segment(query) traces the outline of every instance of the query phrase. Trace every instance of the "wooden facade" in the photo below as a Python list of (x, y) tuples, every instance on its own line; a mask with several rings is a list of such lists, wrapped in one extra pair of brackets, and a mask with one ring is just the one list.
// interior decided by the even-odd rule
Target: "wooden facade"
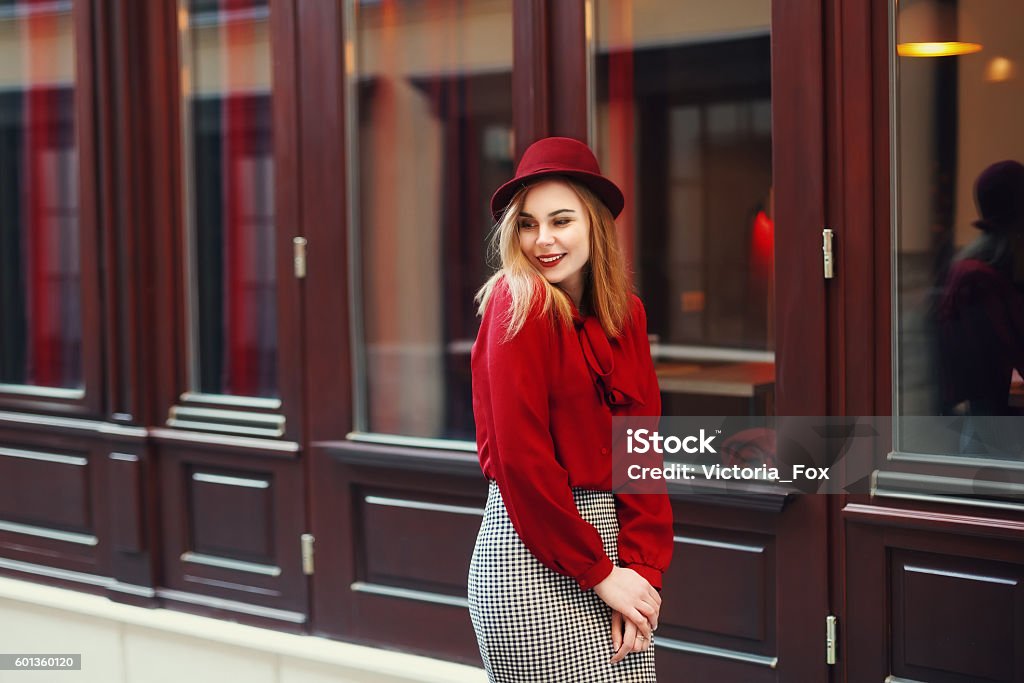
[[(183, 279), (180, 102), (176, 7), (172, 0), (75, 0), (82, 232), (84, 393), (76, 399), (0, 390), (0, 573), (104, 595), (118, 602), (173, 609), (476, 664), (479, 660), (464, 598), (467, 569), (487, 490), (473, 452), (353, 441), (351, 282), (341, 264), (349, 263), (346, 119), (346, 1), (272, 0), (270, 19), (275, 92), (273, 101), (280, 399), (275, 407), (245, 407), (243, 419), (283, 425), (275, 439), (176, 425), (172, 417), (187, 408), (223, 411), (229, 426), (237, 405), (189, 393), (185, 363), (186, 295)], [(677, 551), (665, 583), (657, 665), (664, 681), (949, 681), (1024, 682), (1024, 508), (974, 506), (866, 495), (794, 496), (675, 496)], [(889, 8), (884, 0), (779, 0), (772, 6), (772, 127), (776, 225), (776, 412), (781, 415), (879, 415), (892, 413)], [(514, 0), (513, 108), (516, 154), (538, 136), (589, 134), (585, 0)], [(827, 225), (838, 235), (836, 278), (821, 276), (821, 229)], [(839, 618), (837, 664), (826, 664), (825, 622), (829, 614)], [(309, 244), (306, 278), (293, 276), (292, 238), (302, 236)], [(312, 574), (304, 573), (302, 535), (315, 538)]]

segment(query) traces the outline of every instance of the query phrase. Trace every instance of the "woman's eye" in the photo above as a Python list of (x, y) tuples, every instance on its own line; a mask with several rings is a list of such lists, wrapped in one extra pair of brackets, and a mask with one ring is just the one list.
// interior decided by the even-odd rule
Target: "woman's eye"
[(560, 227), (563, 226), (567, 225), (572, 221), (569, 219), (559, 219), (555, 221), (555, 225)]
[(534, 227), (534, 225), (530, 223), (520, 223), (519, 227), (521, 230), (530, 229)]

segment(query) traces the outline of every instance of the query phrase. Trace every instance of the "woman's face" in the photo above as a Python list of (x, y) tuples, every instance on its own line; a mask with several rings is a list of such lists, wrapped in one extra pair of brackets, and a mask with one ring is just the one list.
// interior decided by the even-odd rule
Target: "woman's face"
[(528, 191), (519, 217), (518, 230), (520, 245), (523, 253), (534, 267), (551, 283), (560, 285), (564, 290), (578, 295), (582, 293), (583, 269), (589, 260), (589, 241), (590, 225), (587, 213), (579, 197), (567, 183), (559, 180), (548, 180), (535, 185)]

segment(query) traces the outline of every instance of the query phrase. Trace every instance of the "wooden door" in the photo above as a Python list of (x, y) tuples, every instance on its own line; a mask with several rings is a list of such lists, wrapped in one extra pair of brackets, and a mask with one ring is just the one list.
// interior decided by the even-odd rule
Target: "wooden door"
[[(1005, 129), (990, 117), (1021, 114), (1019, 88), (1000, 89), (1007, 81), (986, 76), (985, 66), (1016, 44), (1003, 30), (1020, 24), (1018, 3), (960, 3), (956, 25), (943, 24), (963, 41), (975, 41), (980, 48), (970, 55), (918, 58), (896, 56), (896, 43), (937, 39), (920, 35), (921, 19), (943, 3), (873, 1), (868, 3), (833, 3), (830, 32), (838, 38), (833, 72), (835, 108), (830, 114), (830, 216), (843, 246), (831, 306), (830, 333), (846, 342), (829, 350), (835, 369), (829, 393), (831, 403), (847, 414), (917, 416), (937, 414), (938, 379), (950, 358), (926, 351), (932, 337), (925, 291), (939, 301), (950, 284), (943, 276), (953, 254), (981, 234), (969, 224), (977, 217), (972, 194), (976, 176), (990, 163), (1019, 156), (1021, 137), (1015, 126)], [(958, 449), (921, 448), (906, 439), (894, 439), (875, 456), (885, 467), (876, 473), (871, 495), (836, 496), (832, 501), (832, 599), (840, 620), (838, 681), (1024, 681), (1024, 648), (1019, 634), (1024, 618), (1024, 507), (1008, 491), (1020, 483), (1019, 455), (995, 451), (983, 457)]]
[(148, 357), (155, 382), (147, 484), (159, 488), (156, 524), (161, 544), (157, 598), (176, 607), (299, 630), (308, 622), (308, 582), (303, 572), (300, 539), (306, 528), (303, 455), (304, 427), (302, 360), (302, 279), (294, 267), (293, 240), (301, 235), (298, 168), (295, 3), (288, 1), (253, 2), (189, 0), (167, 0), (141, 8), (134, 21), (146, 27), (146, 74), (155, 84), (150, 92), (153, 131), (148, 162), (156, 170), (149, 204), (153, 223), (154, 299), (167, 320), (153, 323), (155, 351)]

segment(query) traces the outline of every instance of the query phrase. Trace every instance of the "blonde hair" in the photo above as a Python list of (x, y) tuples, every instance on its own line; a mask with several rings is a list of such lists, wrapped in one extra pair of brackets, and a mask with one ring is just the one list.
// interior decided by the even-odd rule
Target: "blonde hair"
[[(477, 292), (474, 300), (479, 304), (477, 314), (483, 316), (498, 281), (504, 278), (511, 300), (504, 341), (512, 338), (521, 330), (532, 310), (536, 293), (540, 290), (543, 298), (541, 314), (568, 326), (573, 325), (572, 304), (567, 294), (560, 288), (548, 282), (523, 254), (519, 240), (519, 215), (525, 203), (525, 198), (531, 186), (525, 186), (515, 194), (494, 229), (489, 244), (489, 253), (501, 266)], [(587, 187), (571, 178), (560, 176), (546, 176), (537, 182), (555, 179), (566, 183), (580, 198), (590, 223), (589, 239), (590, 257), (584, 269), (584, 304), (597, 318), (608, 337), (619, 337), (623, 332), (630, 309), (632, 286), (618, 242), (614, 219), (605, 204)]]

